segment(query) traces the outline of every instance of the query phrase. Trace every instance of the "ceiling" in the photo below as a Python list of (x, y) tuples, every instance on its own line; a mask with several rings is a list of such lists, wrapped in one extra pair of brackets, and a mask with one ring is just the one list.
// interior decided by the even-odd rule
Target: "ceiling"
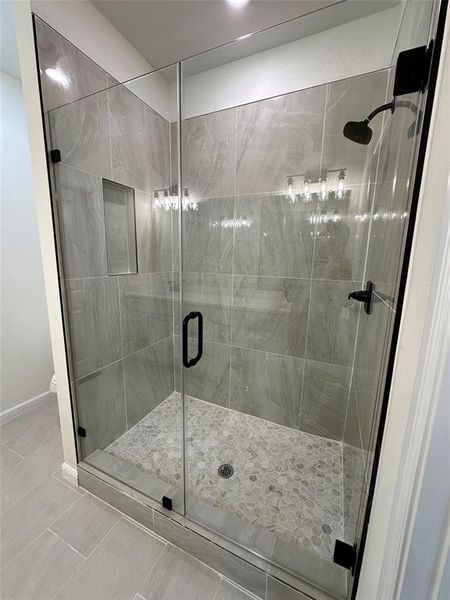
[[(291, 26), (291, 39), (296, 39), (395, 6), (401, 0), (251, 0), (245, 7), (233, 8), (224, 0), (90, 0), (93, 4), (132, 45), (141, 53), (154, 68), (159, 68), (234, 40), (241, 36), (317, 11), (307, 17), (300, 33), (296, 27), (294, 32)], [(286, 30), (281, 32), (283, 40), (276, 40), (278, 30), (274, 30), (270, 38), (259, 50), (290, 41), (286, 36)], [(336, 5), (328, 9), (323, 7)]]

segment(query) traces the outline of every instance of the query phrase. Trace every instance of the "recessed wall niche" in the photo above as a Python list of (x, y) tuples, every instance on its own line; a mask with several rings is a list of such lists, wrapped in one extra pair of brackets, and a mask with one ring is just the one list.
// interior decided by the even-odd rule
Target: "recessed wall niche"
[(137, 273), (137, 255), (134, 189), (102, 178), (106, 242), (108, 275)]

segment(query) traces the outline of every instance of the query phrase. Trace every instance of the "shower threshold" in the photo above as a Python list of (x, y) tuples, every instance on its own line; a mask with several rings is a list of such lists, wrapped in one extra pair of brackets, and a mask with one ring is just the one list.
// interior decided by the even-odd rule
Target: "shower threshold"
[[(198, 520), (203, 520), (197, 509), (202, 506), (200, 513), (210, 511), (210, 521), (216, 522), (217, 509), (230, 516), (228, 523), (241, 523), (243, 529), (248, 530), (250, 525), (266, 542), (266, 557), (270, 549), (271, 540), (277, 539), (301, 548), (326, 561), (331, 561), (335, 538), (343, 539), (343, 472), (342, 443), (299, 431), (188, 396), (186, 421), (187, 507)], [(124, 469), (129, 471), (128, 478), (133, 479), (134, 487), (142, 490), (145, 483), (154, 498), (170, 495), (176, 496), (182, 485), (182, 406), (180, 393), (174, 392), (133, 427), (106, 448), (88, 457), (87, 462), (108, 471), (120, 470), (124, 480)], [(234, 468), (233, 476), (225, 480), (218, 473), (218, 468), (225, 462)], [(224, 536), (233, 537), (228, 531), (223, 531)]]

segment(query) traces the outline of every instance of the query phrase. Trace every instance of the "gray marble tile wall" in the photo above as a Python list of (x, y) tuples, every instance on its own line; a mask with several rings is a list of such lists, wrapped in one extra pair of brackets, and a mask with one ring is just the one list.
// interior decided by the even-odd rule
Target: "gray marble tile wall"
[[(59, 237), (66, 302), (66, 320), (71, 348), (73, 385), (75, 391), (79, 424), (87, 429), (87, 438), (80, 438), (83, 457), (105, 447), (144, 416), (174, 390), (173, 322), (172, 225), (170, 214), (153, 208), (153, 190), (170, 187), (170, 124), (126, 88), (117, 84), (109, 75), (38, 18), (36, 27), (44, 105), (48, 115), (51, 148), (60, 148), (62, 161), (54, 166), (55, 206), (59, 224)], [(102, 177), (135, 189), (136, 241), (138, 269), (137, 274), (109, 276), (107, 265)], [(48, 77), (45, 69), (58, 69), (70, 79), (65, 86)]]
[(108, 85), (108, 74), (86, 55), (38, 17), (34, 16), (35, 31), (39, 64), (44, 111), (48, 111), (106, 89)]
[[(385, 99), (388, 74), (378, 72), (186, 120), (183, 124), (183, 186), (188, 186), (198, 202), (198, 210), (183, 213), (183, 242), (185, 303), (183, 314), (196, 308), (205, 315), (204, 337), (207, 344), (201, 363), (185, 372), (186, 387), (203, 399), (336, 440), (343, 440), (354, 356), (359, 306), (347, 299), (349, 292), (362, 287), (370, 222), (371, 185), (374, 157), (372, 148), (359, 146), (343, 138), (342, 130), (346, 120), (362, 118)], [(287, 175), (346, 168), (348, 191), (344, 198), (292, 203), (287, 194)], [(220, 377), (208, 349), (216, 355), (220, 347)], [(379, 122), (374, 124), (374, 140), (380, 134)]]

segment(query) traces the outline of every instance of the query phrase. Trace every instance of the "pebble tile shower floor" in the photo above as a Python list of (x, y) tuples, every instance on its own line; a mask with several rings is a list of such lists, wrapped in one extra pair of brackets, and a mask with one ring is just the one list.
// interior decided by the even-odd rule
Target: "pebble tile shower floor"
[[(222, 510), (229, 511), (253, 524), (257, 524), (289, 542), (300, 545), (321, 558), (331, 561), (335, 539), (343, 536), (343, 480), (342, 443), (296, 430), (196, 399), (188, 397), (187, 426), (186, 430), (189, 493), (202, 498)], [(180, 394), (174, 392), (143, 419), (109, 446), (106, 452), (123, 459), (171, 484), (179, 484), (182, 478), (182, 406)], [(229, 479), (221, 478), (217, 470), (224, 462), (232, 465), (235, 474)]]

